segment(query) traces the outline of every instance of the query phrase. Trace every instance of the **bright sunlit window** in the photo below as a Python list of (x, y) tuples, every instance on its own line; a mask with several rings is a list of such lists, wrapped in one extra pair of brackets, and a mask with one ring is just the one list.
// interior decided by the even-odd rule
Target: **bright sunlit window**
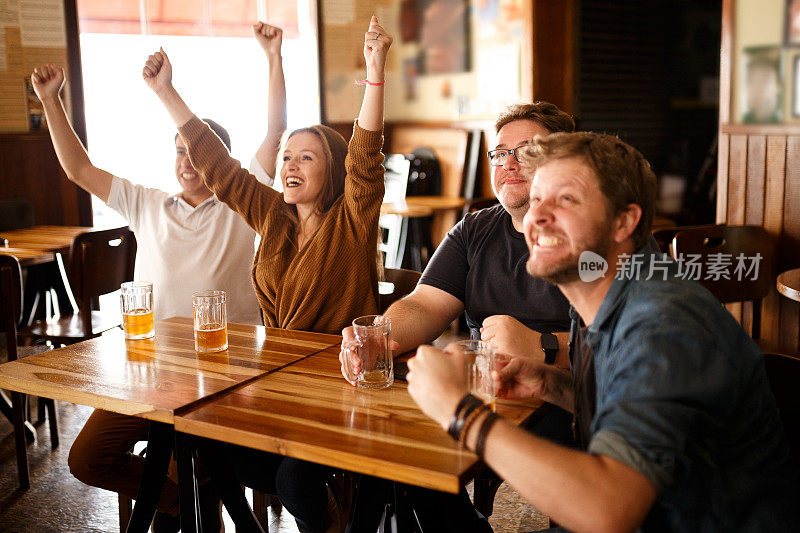
[[(175, 152), (174, 144), (175, 128), (164, 108), (142, 79), (141, 72), (147, 56), (163, 46), (173, 66), (173, 84), (193, 111), (201, 118), (211, 118), (227, 129), (231, 136), (233, 155), (247, 168), (267, 129), (267, 61), (265, 55), (253, 37), (215, 37), (191, 35), (160, 35), (97, 33), (81, 33), (81, 44), (88, 143), (90, 156), (94, 165), (139, 184), (172, 192), (180, 191), (174, 172)], [(307, 3), (299, 0), (296, 36), (284, 36), (282, 51), (287, 88), (288, 130), (320, 122), (316, 40)], [(121, 216), (93, 197), (94, 219), (96, 225), (122, 223)]]

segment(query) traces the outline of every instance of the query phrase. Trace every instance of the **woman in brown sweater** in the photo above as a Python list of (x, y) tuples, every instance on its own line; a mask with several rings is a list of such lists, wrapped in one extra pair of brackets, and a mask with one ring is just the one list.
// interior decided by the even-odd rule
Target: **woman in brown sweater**
[[(377, 272), (376, 257), (379, 213), (384, 191), (382, 162), (383, 86), (386, 55), (392, 40), (373, 15), (364, 43), (367, 74), (364, 98), (349, 146), (339, 134), (327, 126), (318, 125), (294, 131), (286, 142), (280, 174), (284, 190), (283, 195), (257, 181), (230, 156), (217, 136), (191, 112), (171, 84), (172, 67), (163, 49), (150, 56), (143, 70), (143, 77), (168, 110), (188, 150), (189, 159), (208, 187), (262, 236), (252, 268), (254, 285), (267, 326), (338, 334), (354, 317), (377, 313)], [(297, 521), (301, 531), (324, 531), (326, 526), (327, 491), (325, 482), (331, 471), (323, 466), (237, 447), (233, 454), (241, 482), (278, 495)]]

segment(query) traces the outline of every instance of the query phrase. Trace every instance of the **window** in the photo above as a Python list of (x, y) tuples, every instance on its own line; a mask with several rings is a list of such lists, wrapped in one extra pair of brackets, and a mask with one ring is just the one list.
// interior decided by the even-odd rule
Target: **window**
[[(99, 0), (78, 0), (81, 34), (81, 54), (84, 82), (87, 133), (90, 156), (96, 166), (137, 183), (171, 192), (180, 191), (174, 173), (175, 152), (174, 143), (175, 128), (164, 108), (142, 80), (141, 71), (147, 56), (163, 46), (173, 66), (173, 83), (196, 115), (217, 121), (230, 132), (232, 143), (232, 153), (246, 168), (267, 132), (267, 62), (264, 53), (252, 37), (250, 25), (257, 20), (265, 20), (284, 28), (283, 63), (287, 86), (288, 130), (319, 122), (319, 101), (315, 14), (311, 3), (303, 0), (283, 3), (242, 0), (142, 0), (136, 3)], [(120, 217), (94, 197), (95, 224), (121, 222)]]

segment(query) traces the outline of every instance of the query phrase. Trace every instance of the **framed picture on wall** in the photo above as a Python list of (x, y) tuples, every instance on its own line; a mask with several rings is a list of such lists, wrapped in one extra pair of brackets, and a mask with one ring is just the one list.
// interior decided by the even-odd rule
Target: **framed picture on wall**
[(786, 19), (785, 40), (785, 44), (790, 45), (800, 45), (800, 0), (786, 0)]
[(800, 48), (789, 48), (786, 53), (787, 77), (786, 89), (787, 101), (786, 122), (796, 123), (800, 123)]
[[(400, 34), (416, 37), (419, 50), (418, 65), (420, 74), (446, 74), (470, 71), (470, 44), (471, 40), (469, 18), (469, 0), (414, 0), (413, 8), (416, 12), (416, 18), (408, 16), (403, 20), (405, 25)], [(410, 26), (413, 20), (414, 26)]]
[(749, 123), (781, 123), (783, 118), (783, 80), (781, 60), (781, 47), (773, 46), (766, 47), (752, 47), (744, 49), (741, 81), (742, 95), (740, 99), (742, 107), (741, 112), (742, 122)]

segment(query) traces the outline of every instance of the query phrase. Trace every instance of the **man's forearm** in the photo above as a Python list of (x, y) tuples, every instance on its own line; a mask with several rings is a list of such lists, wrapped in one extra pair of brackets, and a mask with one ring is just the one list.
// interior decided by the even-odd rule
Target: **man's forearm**
[(54, 149), (61, 165), (70, 180), (82, 188), (104, 200), (107, 201), (111, 185), (111, 175), (93, 166), (87, 153), (69, 122), (60, 97), (55, 96), (42, 99), (43, 107)]
[(400, 300), (391, 305), (384, 314), (392, 320), (392, 339), (400, 345), (395, 355), (402, 354), (423, 344), (429, 343), (439, 336), (442, 332), (454, 318), (438, 316), (423, 305), (415, 301), (412, 296)]
[[(500, 477), (508, 482), (541, 511), (551, 516), (567, 529), (578, 531), (622, 531), (633, 530), (640, 525), (655, 498), (655, 489), (644, 476), (626, 465), (609, 458), (569, 449), (537, 437), (501, 420), (492, 427), (487, 437), (484, 457), (485, 461)], [(480, 425), (480, 420), (470, 427), (467, 442), (473, 450)]]

